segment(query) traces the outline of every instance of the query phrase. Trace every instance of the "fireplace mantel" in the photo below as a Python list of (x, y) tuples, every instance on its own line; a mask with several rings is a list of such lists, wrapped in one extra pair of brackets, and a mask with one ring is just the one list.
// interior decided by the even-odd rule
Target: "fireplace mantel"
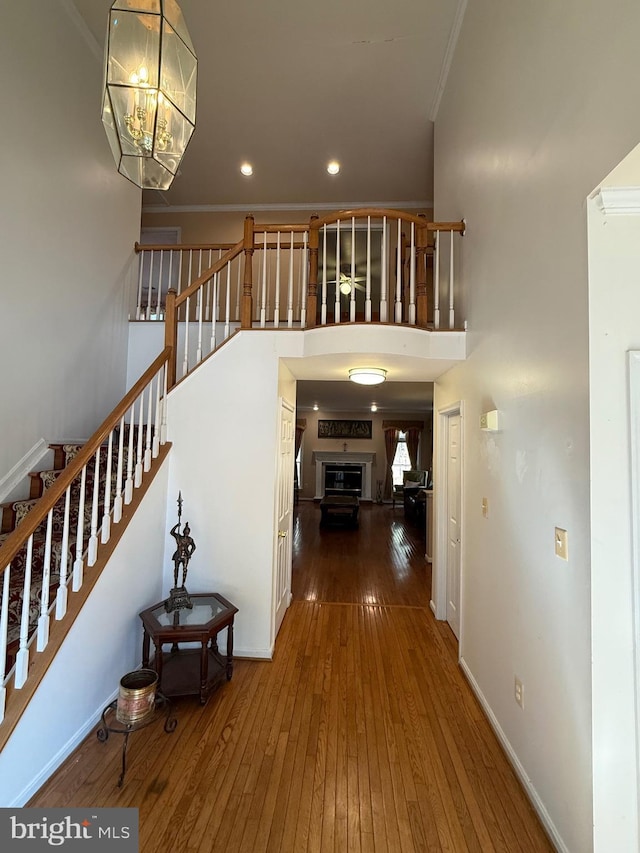
[(372, 500), (372, 468), (375, 463), (376, 452), (336, 451), (314, 451), (312, 458), (316, 468), (316, 481), (315, 498), (320, 499), (324, 496), (325, 466), (329, 464), (359, 464), (362, 468), (362, 500)]

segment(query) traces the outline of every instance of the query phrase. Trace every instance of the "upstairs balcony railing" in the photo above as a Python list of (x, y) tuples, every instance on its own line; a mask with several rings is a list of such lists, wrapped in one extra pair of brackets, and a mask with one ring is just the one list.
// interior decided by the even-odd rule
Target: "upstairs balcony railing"
[(457, 274), (458, 237), (464, 233), (464, 222), (429, 222), (425, 216), (378, 208), (338, 212), (322, 218), (312, 217), (309, 224), (258, 225), (250, 215), (245, 220), (243, 238), (234, 245), (220, 244), (161, 246), (135, 245), (141, 256), (135, 318), (166, 322), (165, 344), (179, 353), (169, 383), (187, 373), (238, 328), (302, 328), (360, 322), (401, 324), (439, 331), (455, 330), (459, 284)]

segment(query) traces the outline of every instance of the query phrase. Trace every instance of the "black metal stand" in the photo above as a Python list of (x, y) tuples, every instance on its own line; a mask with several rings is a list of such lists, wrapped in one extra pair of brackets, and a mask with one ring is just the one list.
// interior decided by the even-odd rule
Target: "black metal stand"
[(102, 712), (102, 725), (97, 731), (97, 737), (100, 742), (106, 742), (110, 733), (119, 734), (124, 736), (122, 752), (122, 770), (117, 785), (122, 788), (126, 771), (126, 759), (128, 740), (130, 734), (144, 728), (163, 716), (165, 716), (164, 731), (171, 734), (177, 727), (177, 719), (171, 716), (171, 701), (163, 694), (156, 691), (153, 711), (141, 720), (130, 724), (122, 723), (115, 718), (117, 699), (110, 703)]

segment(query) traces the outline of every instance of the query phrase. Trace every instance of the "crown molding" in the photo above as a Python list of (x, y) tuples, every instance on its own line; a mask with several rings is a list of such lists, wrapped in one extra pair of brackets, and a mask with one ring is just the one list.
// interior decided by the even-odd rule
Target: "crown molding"
[(441, 68), (438, 82), (432, 103), (429, 116), (430, 121), (435, 122), (439, 110), (440, 104), (446, 85), (462, 25), (467, 6), (468, 0), (458, 0), (458, 3)]
[(640, 215), (640, 186), (634, 187), (602, 187), (595, 193), (593, 197), (598, 207), (605, 216), (610, 215)]
[(426, 200), (420, 201), (371, 201), (323, 203), (294, 203), (224, 204), (184, 205), (142, 205), (142, 213), (216, 213), (258, 211), (313, 211), (324, 210), (329, 211), (348, 210), (366, 207), (398, 209), (404, 210), (411, 209), (433, 209), (433, 202)]

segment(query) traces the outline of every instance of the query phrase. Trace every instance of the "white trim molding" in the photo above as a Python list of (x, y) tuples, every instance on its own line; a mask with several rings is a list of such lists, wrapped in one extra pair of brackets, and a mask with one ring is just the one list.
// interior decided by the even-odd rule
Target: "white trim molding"
[(640, 215), (640, 187), (601, 187), (593, 196), (597, 206), (605, 216), (612, 215)]
[(41, 438), (13, 467), (0, 481), (0, 502), (4, 501), (11, 493), (41, 461), (49, 450), (49, 445), (45, 439)]
[(442, 97), (445, 89), (453, 58), (462, 26), (463, 21), (467, 6), (468, 0), (458, 0), (458, 4), (451, 29), (447, 46), (445, 52), (436, 89), (430, 111), (429, 118), (431, 122), (435, 122), (437, 117)]
[[(635, 680), (635, 705), (636, 731), (640, 731), (640, 515), (640, 355), (640, 351), (628, 351), (629, 408), (630, 430), (632, 514), (631, 522), (632, 536), (632, 570), (633, 612)], [(637, 773), (640, 778), (640, 738), (636, 738), (636, 761)]]

